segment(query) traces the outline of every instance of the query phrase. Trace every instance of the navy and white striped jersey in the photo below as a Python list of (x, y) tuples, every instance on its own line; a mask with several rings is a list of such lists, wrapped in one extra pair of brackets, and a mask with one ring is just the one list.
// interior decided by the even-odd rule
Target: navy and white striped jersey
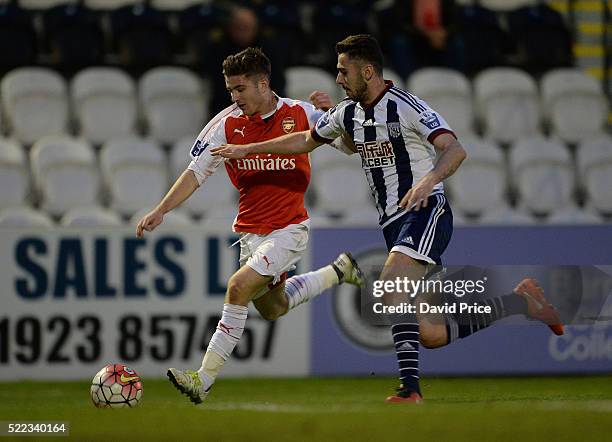
[[(360, 104), (347, 98), (321, 116), (311, 132), (314, 139), (320, 142), (329, 143), (346, 132), (353, 142), (356, 150), (361, 156), (362, 164), (380, 216), (379, 223), (384, 227), (405, 212), (398, 207), (399, 202), (409, 189), (434, 167), (436, 152), (432, 144), (435, 137), (443, 133), (454, 133), (443, 117), (429, 107), (424, 101), (386, 81), (387, 87), (372, 105), (365, 108)], [(431, 194), (444, 193), (442, 183), (438, 183)], [(335, 147), (348, 154), (356, 153), (337, 143)]]

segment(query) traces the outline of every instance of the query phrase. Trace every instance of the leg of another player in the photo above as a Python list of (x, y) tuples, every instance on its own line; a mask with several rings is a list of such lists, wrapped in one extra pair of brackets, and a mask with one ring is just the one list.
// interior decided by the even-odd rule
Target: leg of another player
[(342, 253), (330, 264), (314, 271), (294, 276), (275, 286), (263, 296), (255, 300), (254, 304), (265, 320), (274, 320), (285, 314), (290, 310), (314, 298), (330, 288), (344, 282), (359, 286), (363, 285), (363, 276), (356, 262), (348, 253)]

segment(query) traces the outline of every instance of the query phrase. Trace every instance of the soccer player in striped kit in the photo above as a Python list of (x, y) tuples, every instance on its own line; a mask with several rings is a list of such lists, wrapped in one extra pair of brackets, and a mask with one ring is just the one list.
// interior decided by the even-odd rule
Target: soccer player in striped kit
[[(221, 146), (212, 150), (214, 154), (234, 159), (257, 153), (273, 153), (292, 154), (308, 152), (340, 136), (353, 142), (333, 146), (349, 154), (359, 153), (366, 176), (374, 197), (389, 254), (381, 275), (380, 280), (394, 280), (398, 277), (420, 279), (436, 264), (441, 264), (441, 257), (452, 235), (452, 212), (444, 194), (443, 181), (454, 173), (466, 157), (466, 152), (443, 117), (419, 98), (383, 79), (382, 74), (383, 56), (377, 41), (369, 35), (348, 36), (336, 45), (338, 74), (336, 81), (346, 92), (347, 98), (328, 110), (311, 130), (288, 135), (263, 143)], [(556, 334), (563, 334), (563, 328), (557, 312), (546, 300), (542, 290), (534, 279), (523, 279), (510, 294), (480, 301), (483, 305), (491, 307), (492, 315), (465, 312), (434, 317), (410, 314), (395, 320), (392, 331), (399, 367), (401, 385), (396, 394), (387, 398), (387, 402), (416, 403), (423, 401), (419, 383), (418, 357), (420, 344), (428, 348), (437, 348), (474, 333), (509, 315), (521, 314), (543, 321)], [(330, 98), (321, 92), (310, 97), (318, 107), (327, 107)]]

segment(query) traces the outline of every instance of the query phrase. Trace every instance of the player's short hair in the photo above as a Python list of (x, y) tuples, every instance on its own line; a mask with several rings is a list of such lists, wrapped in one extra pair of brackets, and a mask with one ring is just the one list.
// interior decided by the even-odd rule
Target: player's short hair
[(230, 55), (224, 60), (222, 65), (223, 69), (223, 74), (227, 77), (239, 75), (245, 75), (248, 77), (255, 75), (263, 75), (270, 80), (271, 72), (271, 63), (269, 59), (260, 48), (250, 47), (236, 54)]
[(382, 74), (383, 62), (383, 54), (377, 40), (372, 36), (368, 34), (350, 35), (336, 44), (335, 48), (338, 55), (345, 53), (352, 59), (359, 59), (372, 65), (378, 74)]

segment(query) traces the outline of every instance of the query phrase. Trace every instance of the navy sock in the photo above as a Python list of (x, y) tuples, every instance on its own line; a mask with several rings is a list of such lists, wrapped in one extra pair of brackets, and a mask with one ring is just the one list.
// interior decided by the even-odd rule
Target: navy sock
[[(527, 301), (513, 293), (506, 295), (489, 299), (485, 299), (475, 303), (479, 305), (489, 306), (491, 309), (491, 313), (474, 313), (464, 312), (445, 315), (448, 340), (449, 343), (459, 338), (464, 338), (489, 326), (494, 322), (498, 320), (511, 315), (527, 313)], [(458, 302), (457, 297), (451, 296), (454, 299), (446, 299), (449, 304)]]
[(420, 393), (419, 380), (419, 326), (415, 318), (411, 318), (411, 322), (394, 324), (391, 328), (397, 360), (399, 368), (399, 375), (401, 383), (406, 389)]

